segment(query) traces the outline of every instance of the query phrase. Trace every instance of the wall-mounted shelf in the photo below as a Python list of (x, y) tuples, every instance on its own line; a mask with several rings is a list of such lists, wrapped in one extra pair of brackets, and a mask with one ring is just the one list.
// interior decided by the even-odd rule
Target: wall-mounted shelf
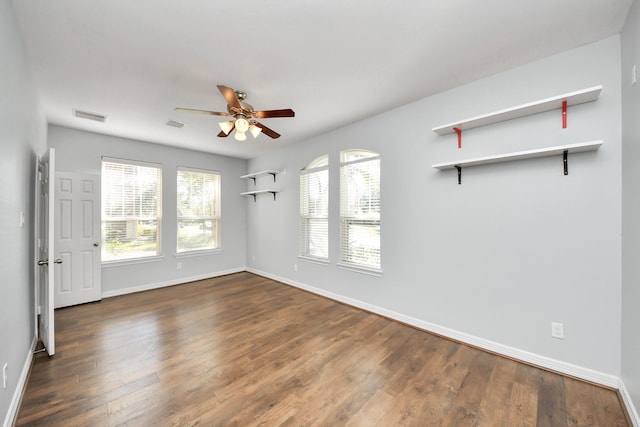
[(454, 169), (458, 169), (458, 183), (461, 184), (461, 171), (462, 167), (476, 166), (481, 165), (511, 161), (533, 158), (553, 156), (563, 154), (564, 158), (564, 175), (568, 174), (567, 153), (574, 153), (598, 150), (604, 142), (600, 140), (586, 142), (562, 145), (530, 150), (502, 154), (437, 164), (432, 165), (432, 167), (441, 170)]
[(566, 110), (567, 106), (575, 105), (594, 101), (598, 98), (603, 87), (602, 85), (596, 86), (528, 103), (500, 110), (490, 113), (462, 120), (432, 128), (432, 131), (440, 135), (444, 135), (454, 133), (458, 133), (458, 142), (459, 148), (461, 143), (461, 135), (462, 131), (526, 116), (557, 109), (562, 109), (563, 127), (566, 127)]
[(276, 190), (259, 190), (255, 191), (251, 191), (240, 193), (241, 195), (252, 196), (253, 196), (254, 200), (254, 203), (256, 200), (256, 196), (257, 194), (270, 193), (273, 195), (274, 201), (276, 200), (276, 194), (280, 191)]
[(273, 179), (275, 183), (276, 181), (276, 175), (281, 172), (277, 170), (266, 170), (262, 171), (256, 172), (241, 176), (240, 178), (245, 179), (252, 179), (254, 183), (255, 186), (256, 183), (256, 178), (263, 176), (269, 175), (273, 176)]

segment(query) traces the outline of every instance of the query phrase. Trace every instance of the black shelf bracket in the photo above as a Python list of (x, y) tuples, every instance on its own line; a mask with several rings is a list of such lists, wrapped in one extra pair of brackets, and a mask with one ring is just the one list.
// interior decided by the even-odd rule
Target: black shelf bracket
[(564, 150), (563, 155), (563, 161), (564, 175), (568, 175), (568, 150)]
[(249, 177), (249, 179), (252, 179), (255, 187), (256, 183), (256, 178), (254, 175), (253, 177)]
[[(276, 201), (276, 194), (277, 192), (276, 191), (272, 191), (270, 192), (274, 195), (273, 196), (274, 201)], [(275, 179), (275, 174), (274, 176), (274, 181)]]
[(458, 184), (460, 185), (462, 183), (461, 180), (462, 174), (462, 170), (461, 166), (455, 166), (456, 170), (457, 168), (458, 178)]
[[(273, 172), (269, 172), (269, 174), (273, 176), (273, 179), (275, 183), (276, 181), (276, 177), (277, 173)], [(255, 184), (255, 180), (254, 178), (254, 182)]]

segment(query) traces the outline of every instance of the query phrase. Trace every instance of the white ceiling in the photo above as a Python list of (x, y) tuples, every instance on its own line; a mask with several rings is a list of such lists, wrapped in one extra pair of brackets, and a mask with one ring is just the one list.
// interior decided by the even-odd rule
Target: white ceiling
[[(253, 158), (284, 144), (294, 143), (456, 86), (620, 32), (633, 0), (446, 0), (256, 0), (250, 1), (170, 0), (12, 0), (48, 123), (91, 131), (237, 157)], [(174, 107), (226, 111), (226, 103), (216, 88), (219, 83), (248, 93), (247, 101), (257, 109), (293, 108), (297, 117), (264, 119), (263, 123), (283, 135), (275, 141), (263, 135), (243, 142), (216, 137), (220, 117), (174, 112)], [(107, 122), (99, 123), (73, 117), (73, 108), (106, 115)], [(170, 119), (186, 123), (181, 130), (164, 125)]]

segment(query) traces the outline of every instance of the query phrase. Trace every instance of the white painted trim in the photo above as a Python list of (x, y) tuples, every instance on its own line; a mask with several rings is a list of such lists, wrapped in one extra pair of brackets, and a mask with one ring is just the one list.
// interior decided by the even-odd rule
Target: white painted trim
[(231, 274), (246, 271), (246, 267), (237, 268), (213, 273), (209, 273), (201, 275), (181, 278), (162, 282), (148, 284), (132, 287), (109, 291), (102, 291), (102, 298), (107, 298), (122, 295), (150, 290), (177, 285), (200, 280), (208, 279)]
[(311, 263), (322, 265), (330, 265), (330, 261), (327, 257), (326, 259), (314, 257), (310, 256), (298, 255), (299, 260)]
[(622, 379), (620, 379), (618, 388), (628, 415), (632, 422), (634, 427), (640, 427), (640, 416), (637, 410), (634, 405), (630, 395)]
[(616, 389), (620, 386), (620, 379), (616, 376), (604, 373), (525, 351), (451, 329), (405, 315), (367, 303), (295, 281), (248, 267), (247, 271), (262, 276), (347, 304), (436, 334), (502, 355), (563, 374), (578, 378)]
[(37, 342), (37, 336), (34, 336), (30, 346), (15, 390), (7, 413), (3, 423), (3, 427), (10, 427), (14, 424), (18, 411), (21, 398), (27, 384), (27, 380), (32, 362), (34, 352)]

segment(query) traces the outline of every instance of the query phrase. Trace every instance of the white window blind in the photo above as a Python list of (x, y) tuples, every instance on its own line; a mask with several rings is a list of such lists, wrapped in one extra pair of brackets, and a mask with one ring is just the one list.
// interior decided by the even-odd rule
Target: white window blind
[(381, 266), (380, 236), (380, 212), (381, 208), (380, 189), (380, 157), (378, 153), (364, 150), (348, 150), (341, 152), (341, 191), (340, 210), (341, 230), (340, 237), (341, 263), (351, 266), (374, 270), (380, 270)]
[(218, 173), (182, 168), (178, 168), (177, 177), (177, 252), (181, 253), (200, 250), (220, 249), (219, 231), (220, 227), (220, 177)]
[(102, 159), (102, 261), (111, 261), (160, 255), (161, 203), (161, 167), (157, 165), (132, 161), (113, 159)]
[(314, 258), (320, 260), (328, 260), (328, 205), (329, 193), (328, 156), (324, 155), (314, 160), (301, 171), (300, 176), (300, 256)]

